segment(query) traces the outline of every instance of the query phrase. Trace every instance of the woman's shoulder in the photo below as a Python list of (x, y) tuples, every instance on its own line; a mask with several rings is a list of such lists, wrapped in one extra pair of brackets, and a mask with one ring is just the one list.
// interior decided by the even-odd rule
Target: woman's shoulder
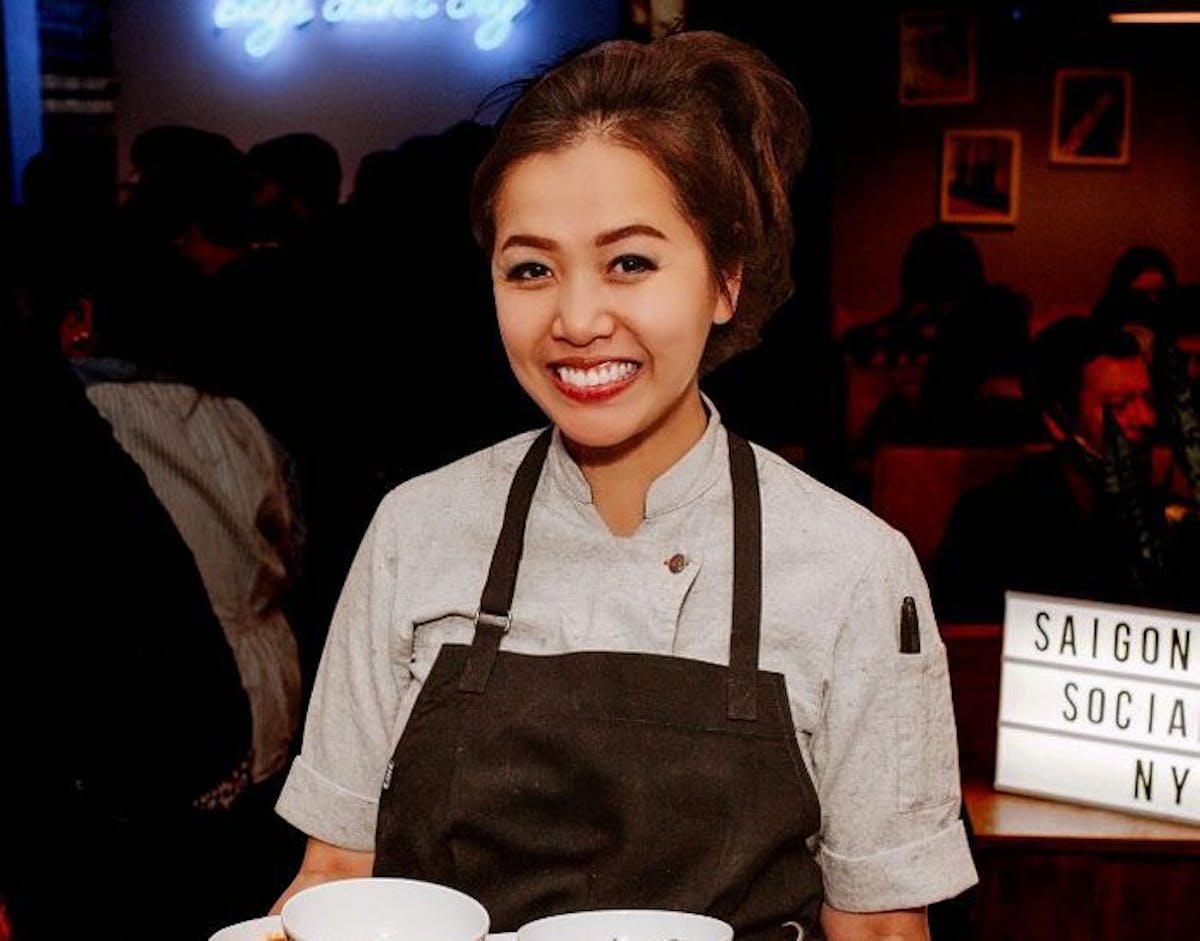
[(502, 508), (517, 468), (535, 439), (545, 429), (535, 428), (517, 434), (464, 456), (433, 470), (412, 477), (395, 486), (384, 498), (380, 512), (401, 512), (410, 516), (414, 508), (423, 506), (458, 513), (472, 512), (481, 505), (490, 508), (498, 505)]
[(779, 454), (763, 446), (755, 444), (763, 506), (764, 529), (785, 542), (798, 542), (827, 554), (866, 561), (879, 552), (888, 551), (904, 540), (896, 529), (864, 505), (804, 471)]

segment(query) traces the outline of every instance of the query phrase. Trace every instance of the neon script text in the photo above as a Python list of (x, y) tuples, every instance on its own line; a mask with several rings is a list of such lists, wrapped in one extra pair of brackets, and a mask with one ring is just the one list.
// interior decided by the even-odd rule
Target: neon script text
[(426, 20), (441, 13), (451, 20), (477, 20), (473, 36), (476, 47), (482, 50), (494, 49), (503, 43), (512, 32), (513, 20), (529, 6), (530, 0), (446, 0), (441, 4), (436, 0), (325, 0), (319, 3), (315, 0), (217, 0), (212, 19), (218, 29), (249, 27), (243, 46), (250, 55), (261, 59), (281, 43), (288, 31), (302, 27), (319, 17), (327, 23), (376, 23), (386, 21)]

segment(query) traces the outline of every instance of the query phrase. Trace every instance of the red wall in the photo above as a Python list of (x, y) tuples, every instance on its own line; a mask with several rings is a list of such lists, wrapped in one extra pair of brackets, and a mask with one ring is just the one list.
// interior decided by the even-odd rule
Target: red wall
[[(901, 256), (911, 234), (936, 220), (942, 132), (948, 127), (1009, 128), (1022, 132), (1021, 188), (1017, 223), (1009, 228), (964, 228), (980, 246), (987, 275), (1028, 293), (1034, 301), (1035, 326), (1066, 311), (1085, 312), (1103, 287), (1109, 268), (1123, 249), (1134, 242), (1156, 244), (1172, 257), (1182, 281), (1200, 281), (1200, 26), (1082, 26), (1014, 19), (1005, 11), (979, 17), (978, 92), (975, 104), (904, 107), (897, 105), (897, 29), (894, 15), (880, 15), (877, 29), (840, 37), (846, 54), (838, 66), (845, 90), (838, 109), (833, 177), (833, 294), (837, 327), (885, 312), (897, 300)], [(1049, 156), (1054, 74), (1056, 67), (1120, 67), (1132, 71), (1131, 161), (1127, 167), (1051, 166)]]

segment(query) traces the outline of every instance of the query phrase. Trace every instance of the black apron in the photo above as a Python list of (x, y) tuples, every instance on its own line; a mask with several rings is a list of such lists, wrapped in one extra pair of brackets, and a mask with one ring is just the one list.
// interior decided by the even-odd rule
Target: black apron
[(456, 887), (481, 901), (491, 914), (493, 932), (513, 931), (535, 917), (594, 908), (669, 908), (709, 914), (732, 923), (739, 938), (806, 938), (821, 938), (822, 881), (807, 842), (820, 826), (819, 802), (798, 747), (782, 674), (757, 670), (761, 597), (761, 510), (755, 459), (748, 442), (728, 433), (733, 492), (734, 580), (730, 667), (666, 655), (605, 652), (529, 655), (501, 650), (523, 546), (525, 522), (550, 441), (549, 429), (534, 442), (515, 475), (470, 645), (446, 644), (441, 649), (394, 753), (380, 798), (374, 874), (424, 879)]

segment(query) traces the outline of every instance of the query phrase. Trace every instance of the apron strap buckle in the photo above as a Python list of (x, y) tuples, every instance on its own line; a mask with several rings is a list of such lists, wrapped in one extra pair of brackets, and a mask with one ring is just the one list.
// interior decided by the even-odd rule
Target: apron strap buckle
[(502, 634), (507, 634), (511, 628), (511, 612), (507, 612), (503, 614), (495, 614), (477, 609), (474, 616), (473, 621), (476, 628), (482, 625), (499, 628)]
[(511, 629), (511, 612), (500, 615), (480, 610), (474, 616), (475, 630), (474, 637), (465, 666), (459, 680), (459, 690), (463, 692), (480, 693), (485, 691), (499, 648), (502, 637)]

